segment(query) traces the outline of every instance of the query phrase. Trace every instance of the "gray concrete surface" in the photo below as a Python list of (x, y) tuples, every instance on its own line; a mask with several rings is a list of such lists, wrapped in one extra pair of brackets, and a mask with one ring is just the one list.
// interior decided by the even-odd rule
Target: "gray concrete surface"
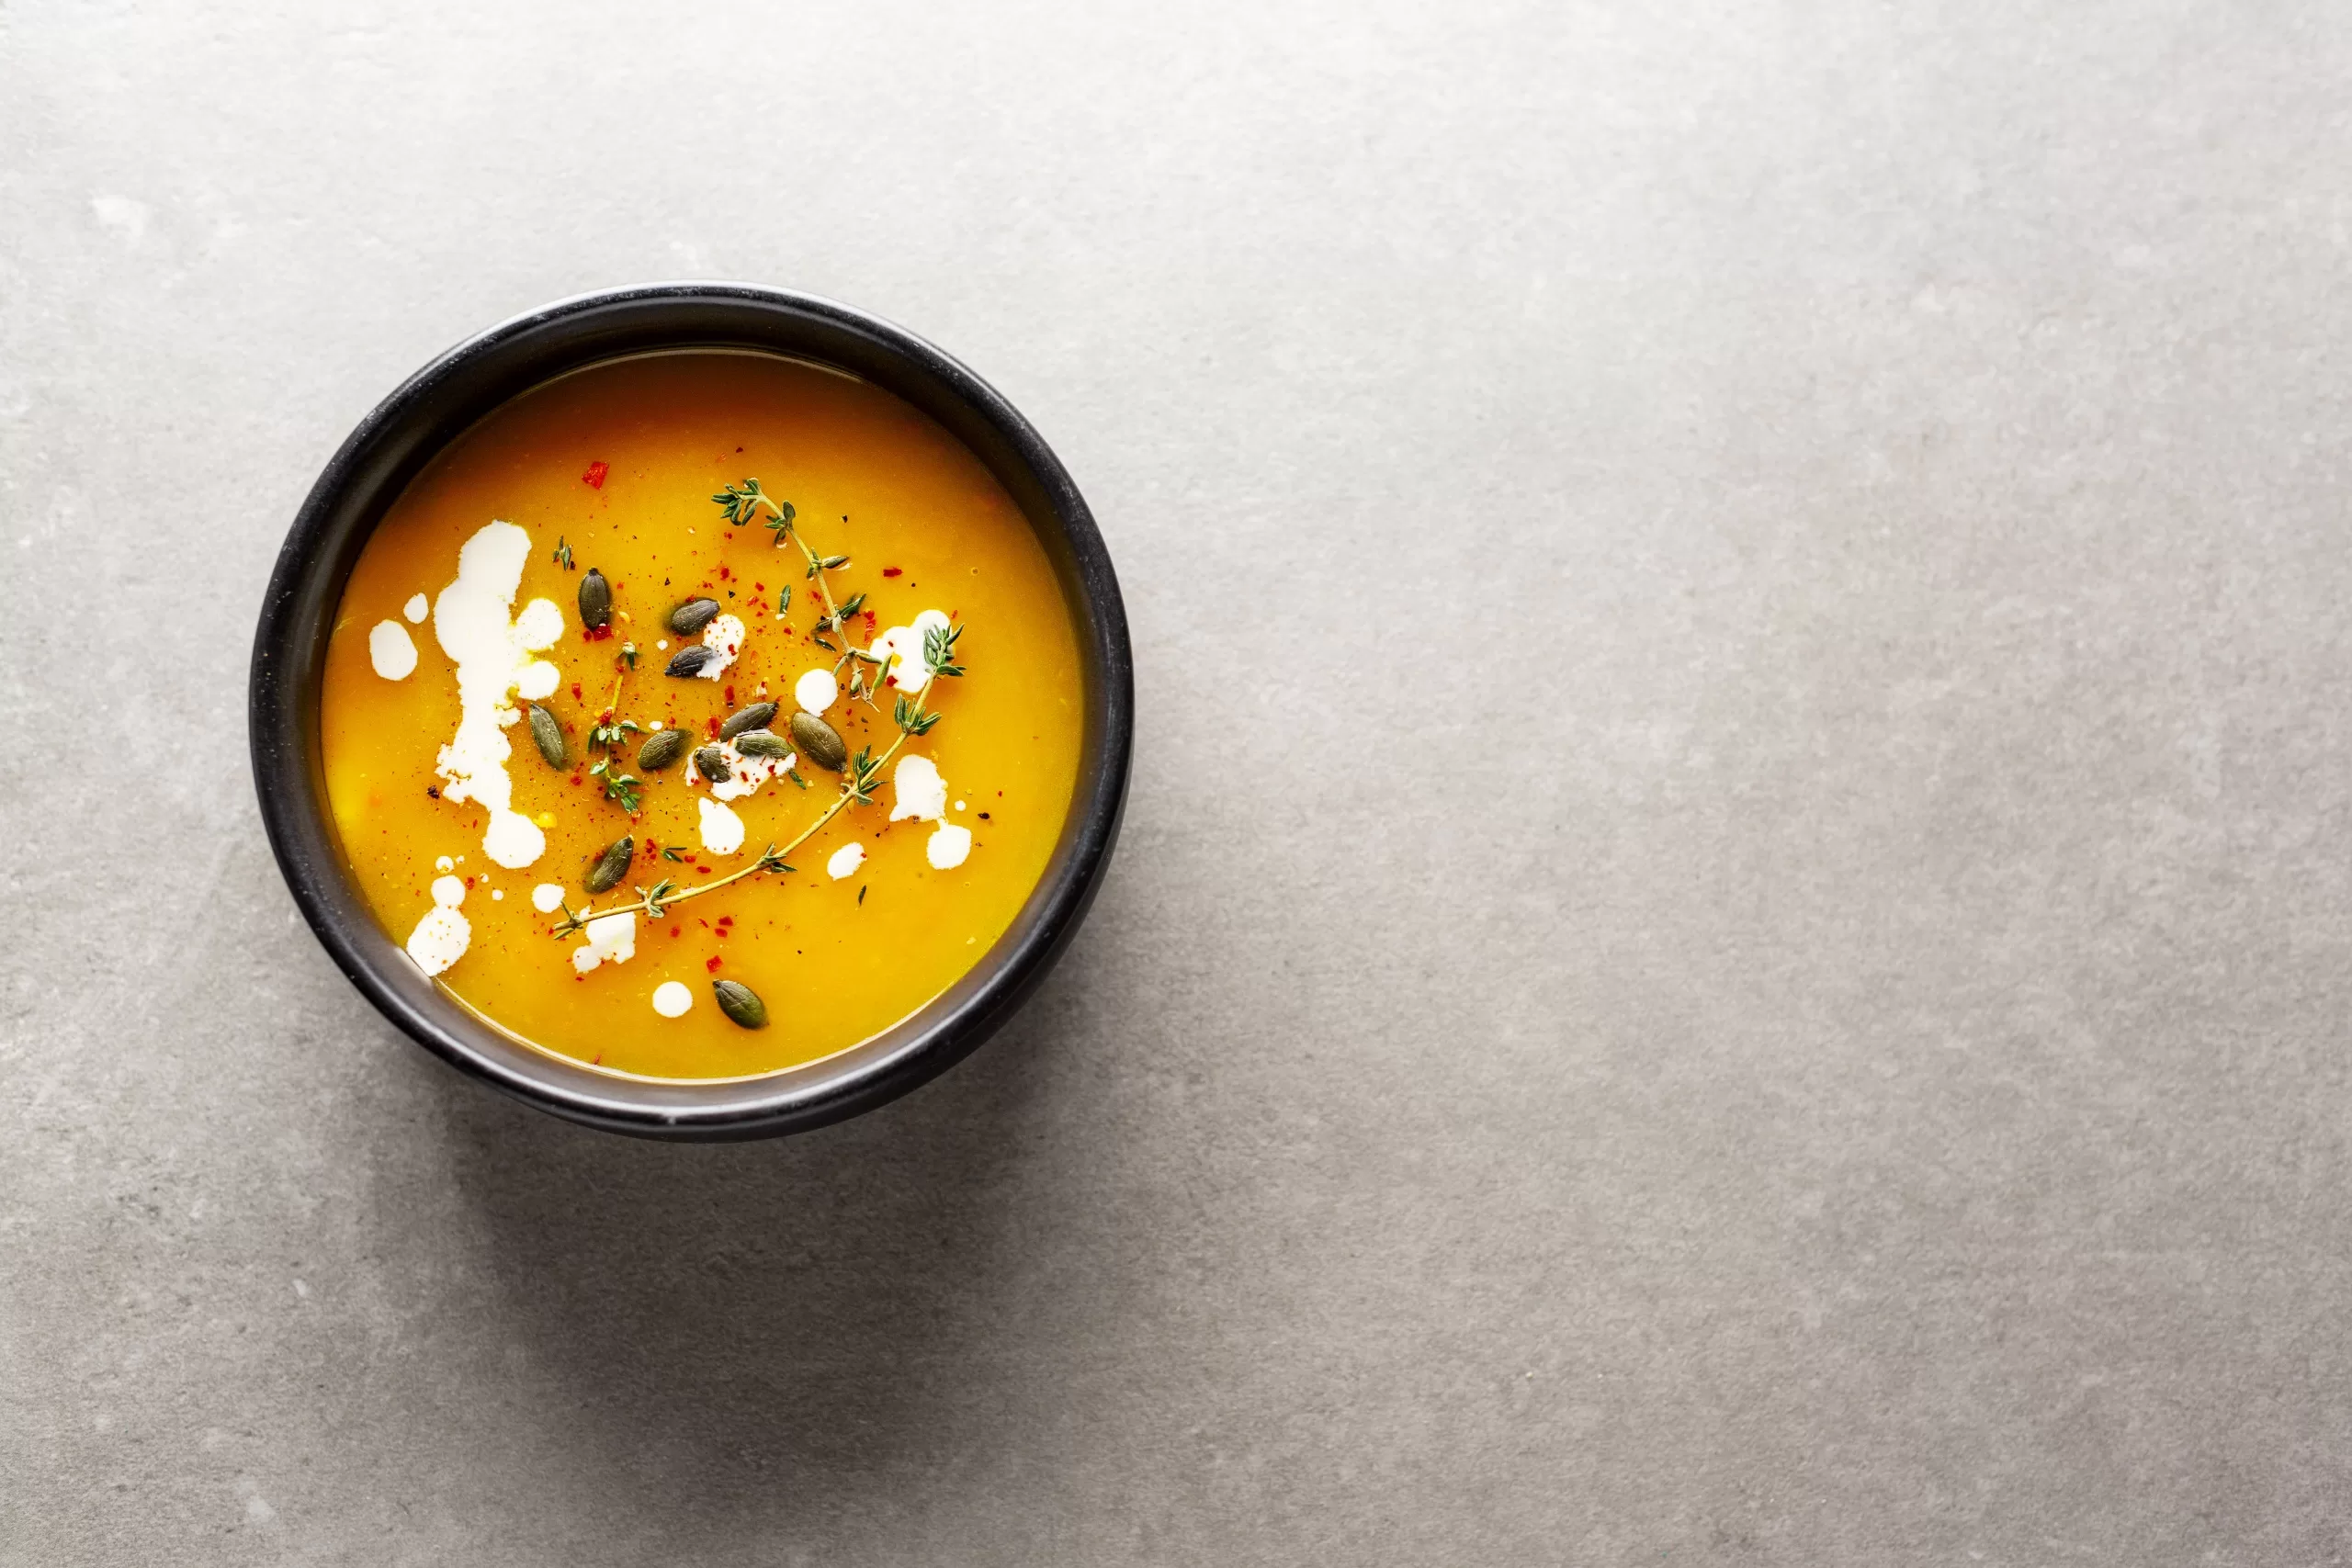
[[(96, 5), (12, 0), (0, 9), (0, 479), (11, 754), (0, 1089), (0, 1560), (9, 1564), (2315, 1563), (2352, 1540), (2352, 1159), (2347, 260), (2352, 11), (2324, 4), (1213, 4), (1156, 7)], [(585, 286), (700, 274), (812, 287), (892, 315), (968, 357), (1036, 418), (1090, 492), (1126, 578), (1141, 663), (1141, 761), (1116, 874), (1063, 972), (997, 1046), (908, 1102), (805, 1141), (717, 1151), (647, 1147), (571, 1130), (461, 1084), (373, 1017), (300, 930), (256, 828), (242, 747), (245, 637), (277, 537), (320, 463), (367, 405), (434, 350), (505, 313)]]

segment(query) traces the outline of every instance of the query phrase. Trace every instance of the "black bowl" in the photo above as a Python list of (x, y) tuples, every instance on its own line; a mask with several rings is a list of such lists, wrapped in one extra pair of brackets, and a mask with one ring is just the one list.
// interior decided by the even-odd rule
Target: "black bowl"
[[(963, 365), (907, 331), (837, 302), (787, 291), (734, 284), (666, 284), (582, 295), (507, 321), (441, 355), (376, 406), (327, 464), (280, 549), (257, 630), (249, 684), (252, 756), (264, 824), (298, 904), (337, 965), (387, 1017), (445, 1061), (537, 1107), (591, 1127), (681, 1140), (740, 1139), (801, 1131), (861, 1112), (921, 1085), (982, 1043), (1040, 983), (1084, 916), (1107, 865), (1124, 805), (1133, 739), (1133, 667), (1124, 609), (1112, 565), (1088, 508), (1053, 452), (1009, 402)], [(1087, 706), (1080, 774), (1066, 825), (1048, 867), (1009, 931), (957, 985), (895, 1029), (816, 1064), (755, 1078), (707, 1083), (636, 1080), (607, 1075), (526, 1047), (482, 1022), (428, 979), (373, 919), (350, 885), (325, 800), (319, 746), (319, 706), (325, 651), (343, 586), (370, 531), (413, 476), (449, 442), (505, 400), (565, 372), (620, 355), (700, 346), (759, 349), (835, 366), (894, 392), (945, 426), (984, 463), (1021, 506), (1054, 563), (1080, 634)]]

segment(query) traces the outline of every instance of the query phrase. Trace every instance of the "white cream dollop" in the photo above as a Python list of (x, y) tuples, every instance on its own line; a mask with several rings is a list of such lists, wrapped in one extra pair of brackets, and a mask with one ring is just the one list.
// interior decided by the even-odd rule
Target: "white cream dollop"
[(896, 799), (888, 819), (894, 821), (910, 818), (938, 821), (945, 813), (946, 784), (931, 758), (921, 755), (907, 755), (900, 760), (894, 772)]
[(926, 845), (926, 857), (935, 869), (953, 869), (965, 863), (972, 845), (970, 829), (944, 822), (947, 795), (947, 784), (930, 758), (914, 754), (902, 758), (893, 774), (897, 798), (888, 819), (894, 821), (910, 818), (932, 821), (938, 824)]
[(800, 709), (816, 716), (822, 716), (838, 697), (839, 688), (837, 680), (829, 669), (820, 667), (810, 669), (798, 677), (794, 687), (795, 700)]
[(437, 877), (431, 886), (435, 907), (420, 920), (405, 945), (405, 951), (427, 976), (435, 976), (448, 969), (465, 953), (470, 940), (470, 925), (459, 910), (466, 890), (463, 881), (448, 874)]
[(652, 992), (651, 1004), (656, 1012), (665, 1018), (678, 1018), (692, 1009), (694, 999), (692, 991), (682, 983), (673, 980), (664, 982)]
[(616, 963), (626, 962), (634, 955), (636, 916), (634, 911), (623, 911), (600, 917), (589, 921), (584, 929), (585, 942), (572, 951), (572, 961), (576, 971), (582, 974), (592, 971), (606, 961)]
[(746, 632), (743, 621), (730, 615), (718, 615), (706, 627), (702, 639), (704, 645), (714, 649), (719, 655), (705, 664), (697, 673), (703, 678), (715, 681), (737, 661), (745, 639)]
[(737, 852), (742, 846), (745, 830), (743, 822), (729, 807), (709, 799), (697, 799), (700, 815), (699, 830), (703, 848), (714, 855), (729, 855)]
[(418, 662), (418, 652), (407, 630), (397, 622), (388, 619), (378, 623), (371, 628), (368, 642), (371, 664), (376, 673), (386, 680), (402, 680), (413, 671)]
[(865, 850), (861, 842), (854, 840), (840, 847), (828, 858), (827, 870), (831, 879), (840, 880), (854, 874), (865, 859)]
[(427, 596), (421, 592), (413, 595), (403, 605), (403, 615), (410, 624), (422, 624), (430, 613), (430, 604)]
[[(550, 647), (562, 636), (564, 626), (561, 610), (554, 602), (539, 597), (529, 602), (514, 621), (514, 635), (517, 647), (527, 651), (539, 651)], [(507, 602), (511, 603), (512, 592), (507, 594)], [(527, 536), (525, 548), (527, 555)]]
[(964, 863), (971, 849), (972, 836), (968, 829), (954, 824), (941, 824), (926, 842), (926, 857), (934, 869), (953, 869)]
[(512, 869), (522, 869), (536, 862), (544, 852), (545, 841), (542, 830), (527, 818), (510, 810), (494, 812), (485, 830), (483, 843), (485, 852), (495, 863)]
[[(512, 783), (504, 763), (513, 751), (504, 730), (520, 717), (507, 699), (530, 666), (554, 667), (529, 657), (552, 646), (565, 629), (561, 610), (549, 600), (534, 599), (512, 620), (509, 614), (531, 546), (528, 533), (509, 522), (493, 521), (476, 532), (460, 549), (458, 578), (441, 591), (434, 608), (435, 633), (443, 650), (456, 662), (460, 701), (460, 721), (450, 743), (441, 748), (435, 761), (447, 800), (479, 802), (491, 812), (482, 844), (492, 862), (510, 869), (527, 867), (545, 852), (545, 836), (535, 823), (512, 809)], [(531, 671), (531, 685), (537, 687), (544, 677)]]
[(532, 901), (536, 909), (542, 913), (552, 913), (563, 902), (564, 891), (561, 886), (548, 883), (541, 883), (535, 887), (532, 894)]

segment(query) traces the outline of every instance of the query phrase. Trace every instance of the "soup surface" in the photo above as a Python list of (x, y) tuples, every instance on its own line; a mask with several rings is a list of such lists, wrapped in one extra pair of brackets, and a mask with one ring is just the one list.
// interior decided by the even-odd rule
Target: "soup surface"
[[(524, 1042), (614, 1072), (662, 1077), (741, 1077), (806, 1065), (867, 1039), (914, 1012), (963, 975), (1007, 928), (1044, 871), (1074, 792), (1083, 716), (1076, 637), (1050, 564), (1016, 505), (966, 447), (895, 395), (832, 369), (763, 355), (695, 351), (616, 360), (565, 377), (504, 405), (457, 441), (408, 487), (368, 543), (345, 589), (328, 651), (322, 713), (326, 788), (352, 878), (389, 934), (469, 1008)], [(804, 709), (823, 719), (853, 761), (829, 769), (825, 737), (793, 718)], [(593, 570), (609, 589), (609, 620), (597, 629), (582, 587)], [(768, 701), (775, 715), (720, 743), (729, 716)], [(876, 761), (865, 802), (848, 797), (861, 751)], [(793, 869), (758, 869), (770, 845)], [(863, 595), (838, 626), (819, 618)], [(588, 891), (601, 860), (613, 886)]]

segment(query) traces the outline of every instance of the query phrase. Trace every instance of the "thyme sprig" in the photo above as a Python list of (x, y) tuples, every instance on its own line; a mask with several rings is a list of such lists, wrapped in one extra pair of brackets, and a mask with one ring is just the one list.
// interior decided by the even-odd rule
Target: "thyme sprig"
[(763, 525), (775, 536), (775, 545), (779, 548), (789, 543), (800, 548), (807, 565), (805, 576), (815, 582), (827, 610), (819, 630), (829, 629), (829, 624), (838, 624), (841, 614), (832, 596), (827, 573), (850, 565), (850, 556), (820, 554), (797, 526), (797, 510), (791, 502), (776, 500), (766, 493), (756, 477), (749, 477), (740, 484), (728, 486), (710, 499), (721, 508), (723, 520), (729, 525), (740, 525), (757, 519), (759, 507), (765, 507), (771, 515)]
[[(827, 574), (852, 564), (847, 554), (824, 554), (809, 542), (797, 525), (797, 508), (789, 501), (779, 501), (766, 493), (756, 477), (749, 477), (739, 484), (728, 486), (711, 497), (728, 525), (738, 526), (758, 519), (763, 506), (770, 515), (761, 524), (773, 533), (779, 549), (789, 543), (799, 547), (806, 563), (805, 578), (814, 581), (824, 607), (811, 630), (812, 641), (837, 655), (832, 672), (838, 681), (846, 669), (848, 695), (872, 705), (883, 679), (886, 658), (849, 641), (849, 620), (864, 610), (867, 596), (863, 591), (837, 604)], [(779, 595), (778, 616), (787, 615), (792, 592), (787, 585)], [(828, 639), (828, 632), (841, 637), (840, 645)]]
[[(565, 904), (563, 919), (550, 933), (559, 937), (581, 931), (588, 922), (612, 914), (640, 912), (656, 919), (668, 908), (764, 872), (792, 872), (785, 858), (824, 829), (848, 806), (874, 804), (885, 768), (909, 739), (928, 734), (944, 716), (926, 705), (933, 682), (926, 682), (922, 693), (899, 697), (893, 716), (899, 733), (878, 757), (865, 746), (851, 759), (837, 794), (818, 817), (779, 850), (772, 840), (755, 863), (707, 883), (682, 888), (666, 877), (649, 889), (636, 886), (637, 899), (603, 909), (590, 908), (575, 912)], [(953, 657), (963, 626), (953, 623), (946, 628), (932, 628), (925, 638), (924, 658), (933, 680), (959, 678), (965, 671)]]
[(924, 641), (924, 659), (926, 666), (933, 677), (958, 678), (965, 672), (955, 661), (956, 648), (963, 630), (961, 624), (951, 621), (944, 627), (934, 625), (926, 627)]
[(639, 897), (631, 902), (599, 910), (592, 907), (576, 911), (563, 904), (563, 919), (554, 926), (551, 934), (560, 937), (577, 932), (594, 920), (620, 913), (643, 912), (652, 919), (659, 919), (667, 908), (748, 877), (767, 873), (790, 873), (796, 869), (784, 860), (784, 853), (771, 841), (754, 863), (710, 882), (689, 887), (680, 887), (666, 876), (649, 888), (632, 885)]
[(615, 762), (630, 736), (644, 733), (644, 728), (633, 721), (617, 719), (620, 697), (628, 671), (636, 664), (635, 644), (625, 644), (621, 655), (623, 667), (616, 675), (614, 695), (587, 736), (587, 745), (593, 750), (601, 750), (605, 753), (588, 768), (589, 775), (600, 780), (605, 799), (618, 802), (628, 815), (634, 817), (640, 811), (642, 781), (636, 776), (616, 769)]

